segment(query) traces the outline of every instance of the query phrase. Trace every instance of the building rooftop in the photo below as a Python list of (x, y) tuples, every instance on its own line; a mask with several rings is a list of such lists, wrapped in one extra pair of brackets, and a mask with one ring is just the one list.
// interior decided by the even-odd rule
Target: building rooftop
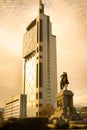
[(28, 31), (33, 27), (35, 26), (36, 22), (36, 18), (27, 26), (26, 30)]

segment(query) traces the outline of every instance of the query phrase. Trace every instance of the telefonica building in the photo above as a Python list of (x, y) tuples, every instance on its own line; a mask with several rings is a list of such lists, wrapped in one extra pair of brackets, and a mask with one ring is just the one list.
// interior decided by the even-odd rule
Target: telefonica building
[(47, 104), (51, 104), (53, 107), (55, 104), (55, 98), (57, 91), (57, 73), (56, 54), (56, 36), (52, 35), (52, 25), (50, 21), (50, 17), (44, 14), (44, 5), (41, 0), (39, 0), (39, 13), (37, 17), (27, 26), (26, 31), (24, 35), (23, 48), (23, 82), (22, 93), (26, 95), (27, 95), (27, 116), (30, 117), (40, 116), (40, 107), (41, 107)]
[(52, 35), (52, 25), (50, 21), (50, 17), (44, 14), (44, 5), (41, 0), (39, 0), (39, 13), (37, 17), (29, 24), (24, 35), (23, 48), (23, 71), (22, 94), (21, 94), (6, 101), (4, 109), (4, 119), (8, 119), (10, 117), (36, 117), (40, 116), (40, 108), (48, 104), (52, 105), (54, 108), (55, 104), (55, 97), (57, 93), (57, 73), (56, 54), (56, 36)]

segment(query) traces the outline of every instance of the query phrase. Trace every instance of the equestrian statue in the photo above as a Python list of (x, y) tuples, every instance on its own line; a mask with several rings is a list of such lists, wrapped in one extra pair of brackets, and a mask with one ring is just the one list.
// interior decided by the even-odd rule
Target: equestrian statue
[(60, 76), (61, 78), (60, 85), (60, 89), (63, 89), (65, 86), (66, 91), (67, 89), (67, 87), (69, 83), (67, 73), (66, 72), (62, 72), (64, 73)]

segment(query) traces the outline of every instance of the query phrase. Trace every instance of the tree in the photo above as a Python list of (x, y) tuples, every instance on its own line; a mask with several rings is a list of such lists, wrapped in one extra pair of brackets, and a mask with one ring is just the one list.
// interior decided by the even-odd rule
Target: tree
[(40, 116), (49, 118), (54, 112), (55, 108), (50, 104), (47, 104), (43, 106), (40, 108)]

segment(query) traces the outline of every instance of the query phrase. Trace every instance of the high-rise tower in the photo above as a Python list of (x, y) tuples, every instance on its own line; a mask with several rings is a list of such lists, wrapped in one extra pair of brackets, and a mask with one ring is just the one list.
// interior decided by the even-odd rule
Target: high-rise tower
[(27, 95), (27, 116), (39, 116), (39, 111), (41, 106), (43, 106), (47, 104), (50, 104), (54, 106), (55, 102), (55, 98), (57, 91), (57, 74), (56, 55), (56, 38), (53, 34), (52, 36), (51, 27), (51, 25), (49, 16), (45, 15), (44, 12), (44, 5), (43, 5), (41, 0), (39, 0), (39, 12), (38, 17), (33, 20), (28, 26), (24, 35), (23, 55), (23, 62), (24, 66), (22, 67), (24, 68), (23, 73), (23, 93)]

